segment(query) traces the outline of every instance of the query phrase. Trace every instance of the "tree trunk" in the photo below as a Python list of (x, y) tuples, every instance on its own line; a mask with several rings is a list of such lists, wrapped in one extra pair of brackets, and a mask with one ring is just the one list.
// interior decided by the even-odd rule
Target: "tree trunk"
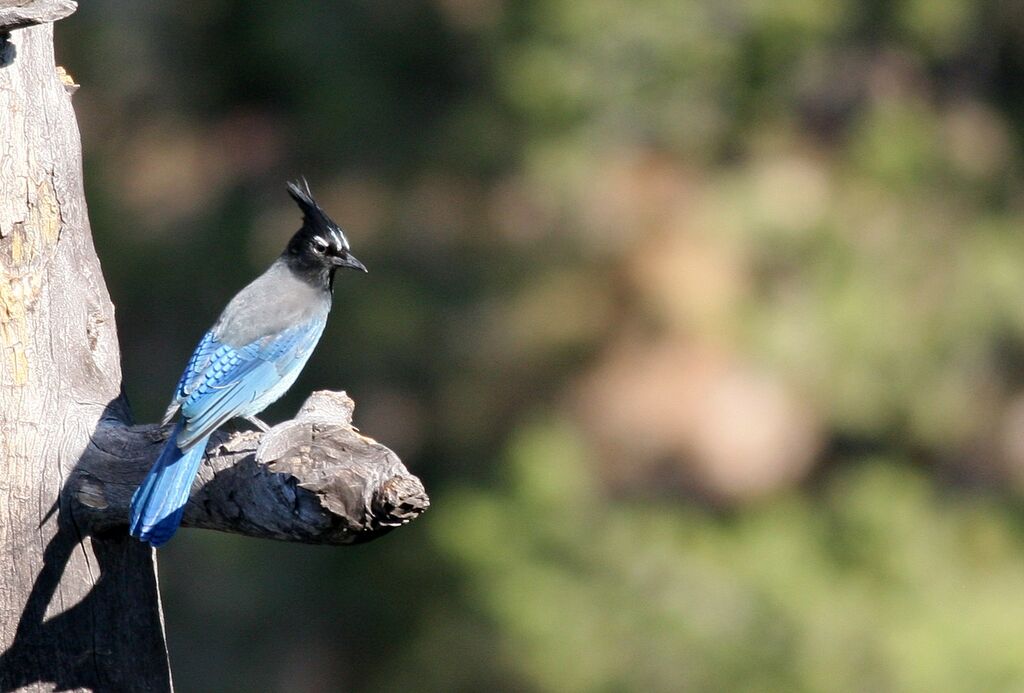
[(84, 202), (79, 135), (67, 88), (55, 68), (51, 23), (11, 30), (0, 69), (0, 399), (0, 690), (24, 687), (101, 690), (171, 690), (152, 550), (120, 533), (101, 538), (88, 536), (77, 527), (61, 489), (87, 448), (94, 429), (105, 416), (125, 420), (129, 416), (121, 401), (120, 359), (113, 309), (93, 246)]
[[(160, 427), (135, 427), (121, 391), (120, 357), (113, 309), (91, 239), (84, 197), (79, 136), (70, 98), (72, 81), (54, 65), (52, 22), (75, 10), (70, 0), (0, 0), (0, 56), (0, 692), (26, 688), (33, 690), (170, 691), (171, 684), (155, 570), (154, 551), (126, 535), (126, 506), (131, 492), (160, 449)], [(219, 437), (211, 447), (183, 524), (287, 540), (339, 544), (368, 540), (414, 518), (429, 505), (422, 486), (387, 448), (359, 435), (350, 425), (351, 401), (334, 392), (312, 398), (296, 421), (277, 426), (264, 436), (248, 433)]]

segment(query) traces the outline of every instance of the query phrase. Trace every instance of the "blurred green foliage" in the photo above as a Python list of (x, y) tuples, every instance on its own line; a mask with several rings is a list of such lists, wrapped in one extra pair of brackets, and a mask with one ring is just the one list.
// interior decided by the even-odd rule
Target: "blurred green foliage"
[(356, 424), (400, 453), (433, 495), (431, 512), (383, 541), (338, 552), (185, 532), (160, 554), (174, 676), (181, 690), (823, 691), (1014, 691), (1024, 685), (1024, 527), (1020, 518), (1024, 480), (1024, 52), (1019, 7), (990, 1), (703, 0), (471, 0), (157, 4), (95, 0), (57, 26), (58, 59), (83, 86), (77, 94), (93, 232), (118, 311), (127, 389), (140, 420), (156, 420), (191, 347), (230, 296), (274, 256), (297, 222), (281, 183), (302, 173), (343, 226), (371, 274), (339, 280), (334, 317), (308, 369), (270, 418), (287, 416), (312, 388), (346, 388), (357, 401)]
[[(462, 490), (442, 500), (452, 508), (434, 528), (437, 541), (475, 579), (466, 598), (498, 623), (499, 652), (535, 689), (564, 691), (617, 690), (842, 690), (961, 691), (1011, 689), (1020, 679), (1020, 666), (1010, 654), (1024, 645), (1024, 605), (1017, 595), (1024, 575), (1019, 515), (988, 499), (951, 497), (937, 490), (924, 474), (876, 456), (844, 469), (814, 494), (785, 493), (762, 506), (742, 509), (723, 519), (668, 503), (612, 503), (586, 481), (588, 453), (570, 427), (549, 422), (525, 428), (511, 445), (506, 481), (497, 491)], [(446, 689), (452, 682), (447, 677), (428, 680), (428, 688)], [(409, 684), (421, 676), (398, 679)]]

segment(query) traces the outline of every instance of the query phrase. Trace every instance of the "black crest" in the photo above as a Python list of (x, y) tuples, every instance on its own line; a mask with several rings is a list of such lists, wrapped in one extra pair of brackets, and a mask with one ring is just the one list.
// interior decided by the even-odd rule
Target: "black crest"
[(342, 267), (366, 272), (365, 266), (351, 254), (348, 241), (340, 226), (334, 222), (314, 199), (308, 184), (304, 178), (299, 181), (287, 183), (287, 190), (303, 212), (303, 225), (292, 237), (282, 256), (285, 262), (293, 271), (311, 283), (328, 289), (332, 288), (335, 270)]
[(305, 178), (299, 181), (287, 183), (287, 190), (302, 211), (303, 215), (303, 228), (300, 232), (304, 239), (336, 254), (349, 251), (349, 245), (348, 241), (339, 225), (333, 221), (315, 200)]

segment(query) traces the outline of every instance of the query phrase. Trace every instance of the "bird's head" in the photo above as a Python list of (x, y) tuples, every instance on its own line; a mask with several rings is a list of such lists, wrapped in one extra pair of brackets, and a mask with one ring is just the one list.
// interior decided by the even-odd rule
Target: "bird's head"
[(303, 216), (303, 226), (290, 240), (284, 255), (290, 265), (296, 270), (326, 278), (329, 284), (333, 277), (334, 271), (340, 268), (356, 269), (366, 272), (366, 268), (350, 251), (349, 243), (341, 227), (331, 219), (314, 199), (307, 183), (304, 179), (300, 182), (288, 182), (287, 187), (288, 192), (302, 210)]

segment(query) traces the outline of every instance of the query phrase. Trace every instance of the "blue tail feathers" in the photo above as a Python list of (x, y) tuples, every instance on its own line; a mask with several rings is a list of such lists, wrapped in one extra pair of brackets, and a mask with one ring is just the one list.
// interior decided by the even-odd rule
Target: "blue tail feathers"
[(192, 483), (197, 473), (204, 454), (208, 436), (198, 441), (183, 453), (177, 446), (178, 435), (184, 425), (179, 421), (159, 457), (132, 497), (130, 517), (130, 534), (157, 548), (168, 542), (178, 528), (190, 493)]

